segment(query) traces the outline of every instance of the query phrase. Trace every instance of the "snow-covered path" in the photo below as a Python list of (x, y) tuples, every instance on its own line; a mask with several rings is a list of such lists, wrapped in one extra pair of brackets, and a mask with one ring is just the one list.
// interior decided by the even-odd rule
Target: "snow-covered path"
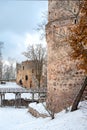
[(0, 108), (0, 130), (34, 130), (32, 129), (37, 130), (39, 130), (39, 128), (43, 128), (43, 124), (45, 124), (47, 119), (44, 120), (43, 118), (38, 118), (38, 119), (34, 117), (26, 111), (29, 111), (26, 109), (22, 109), (8, 108)]
[(17, 130), (17, 128), (20, 130), (19, 127), (22, 127), (20, 126), (32, 120), (34, 120), (34, 118), (28, 114), (27, 115), (27, 110), (26, 109), (22, 109), (8, 108), (0, 108), (0, 130)]
[(61, 113), (56, 114), (56, 116), (54, 120), (50, 120), (52, 119), (50, 117), (43, 119), (45, 118), (37, 118), (33, 117), (30, 113), (26, 112), (29, 110), (27, 109), (19, 109), (13, 108), (7, 107), (9, 108), (0, 108), (0, 130), (87, 130), (87, 111), (84, 111), (84, 107), (81, 107), (81, 109), (74, 112), (71, 112), (65, 113), (65, 111), (59, 112)]

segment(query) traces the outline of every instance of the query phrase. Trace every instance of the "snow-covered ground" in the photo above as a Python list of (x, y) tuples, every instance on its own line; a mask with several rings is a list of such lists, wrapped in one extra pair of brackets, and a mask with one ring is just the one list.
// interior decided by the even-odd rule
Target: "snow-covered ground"
[(6, 88), (17, 88), (21, 87), (14, 82), (6, 82), (6, 84), (0, 84), (0, 88), (3, 88), (1, 87)]
[(46, 105), (45, 101), (42, 105), (42, 103), (38, 103), (34, 102), (35, 103), (30, 103), (29, 106), (37, 111), (42, 114), (45, 114), (49, 116), (48, 112), (47, 111), (44, 107)]
[[(0, 84), (0, 88), (20, 88), (22, 87), (18, 85), (14, 82), (6, 82), (6, 84)], [(24, 98), (28, 99), (32, 99), (32, 94), (28, 93), (23, 93), (22, 95), (21, 93), (21, 98), (23, 98), (26, 99)], [(5, 99), (10, 99), (8, 100), (12, 99), (15, 99), (15, 94), (11, 93), (10, 94), (8, 93), (5, 94)], [(34, 97), (36, 100), (38, 98), (38, 94), (35, 94)]]
[[(4, 107), (0, 108), (0, 130), (87, 130), (87, 101), (80, 103), (79, 109), (77, 111), (73, 112), (69, 112), (65, 113), (65, 111), (60, 112), (55, 115), (55, 119), (53, 120), (52, 121), (50, 117), (44, 118), (36, 118), (31, 115), (28, 111), (28, 109), (21, 109), (8, 107)], [(46, 113), (46, 111), (41, 103), (39, 104), (33, 103), (29, 105), (41, 113)], [(20, 87), (14, 83), (8, 83), (4, 86), (4, 84), (3, 87)], [(9, 94), (10, 98), (12, 97), (11, 93), (10, 95)], [(1, 88), (2, 86), (3, 85), (0, 85)], [(26, 98), (28, 96), (27, 94)], [(8, 99), (8, 96), (7, 97)]]
[[(87, 102), (85, 103), (79, 105), (81, 105), (79, 110), (75, 111), (76, 112), (71, 112), (65, 113), (65, 111), (63, 111), (57, 114), (56, 115), (54, 120), (50, 120), (52, 119), (50, 117), (44, 118), (46, 119), (42, 118), (37, 118), (33, 117), (29, 112), (28, 114), (28, 109), (19, 109), (7, 107), (8, 108), (0, 108), (0, 130), (87, 130), (87, 109), (85, 111), (85, 106), (84, 108), (85, 104), (87, 108), (87, 103)], [(33, 104), (35, 105), (31, 105), (36, 108), (37, 106), (37, 104)], [(41, 107), (41, 104), (40, 105)], [(41, 108), (42, 110), (42, 107)]]

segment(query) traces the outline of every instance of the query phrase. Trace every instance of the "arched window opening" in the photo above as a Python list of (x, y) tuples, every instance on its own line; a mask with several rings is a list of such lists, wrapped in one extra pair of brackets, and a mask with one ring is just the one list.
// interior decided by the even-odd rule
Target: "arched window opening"
[(76, 24), (77, 23), (77, 19), (75, 19), (74, 23)]
[(34, 69), (32, 69), (32, 73), (34, 73)]
[(24, 71), (24, 67), (23, 65), (23, 69)]
[(28, 78), (28, 75), (25, 75), (25, 79), (27, 82)]

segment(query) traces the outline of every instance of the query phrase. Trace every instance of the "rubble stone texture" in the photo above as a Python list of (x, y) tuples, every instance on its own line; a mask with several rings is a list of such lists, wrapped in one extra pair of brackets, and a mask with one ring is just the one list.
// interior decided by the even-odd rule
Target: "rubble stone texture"
[(69, 44), (64, 41), (65, 37), (69, 34), (68, 28), (71, 27), (72, 27), (78, 22), (79, 18), (79, 15), (77, 18), (76, 15), (79, 10), (79, 4), (78, 0), (49, 0), (48, 3), (48, 23), (46, 26), (46, 37), (48, 48), (48, 96), (47, 103), (49, 108), (57, 112), (71, 105), (73, 101), (73, 100), (81, 87), (82, 83), (83, 84), (85, 76), (84, 72), (81, 70), (77, 70), (77, 66), (79, 62), (80, 61), (75, 61), (70, 58), (70, 54), (72, 50), (69, 45)]

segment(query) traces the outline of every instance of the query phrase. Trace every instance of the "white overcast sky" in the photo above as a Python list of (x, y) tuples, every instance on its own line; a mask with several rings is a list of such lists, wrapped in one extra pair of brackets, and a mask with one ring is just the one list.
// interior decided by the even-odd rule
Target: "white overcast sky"
[(17, 61), (21, 61), (25, 59), (21, 53), (26, 50), (27, 45), (29, 45), (31, 43), (40, 43), (38, 42), (45, 44), (45, 41), (40, 41), (39, 38), (39, 34), (33, 29), (37, 27), (37, 24), (41, 22), (42, 18), (42, 12), (47, 11), (48, 7), (48, 3), (47, 0), (29, 0), (23, 1), (25, 0), (16, 1), (18, 0), (0, 0), (0, 41), (4, 42), (3, 54), (3, 58), (6, 59), (9, 57), (15, 58)]

